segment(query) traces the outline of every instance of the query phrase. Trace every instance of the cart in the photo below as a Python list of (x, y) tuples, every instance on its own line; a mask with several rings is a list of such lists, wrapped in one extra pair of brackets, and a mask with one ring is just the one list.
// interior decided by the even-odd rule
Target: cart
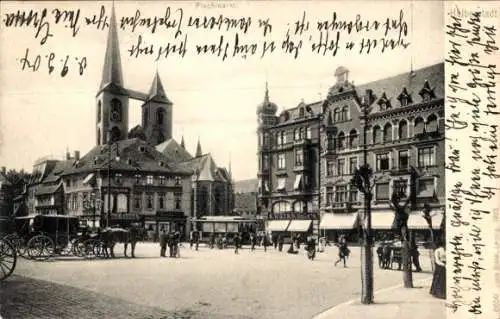
[(4, 280), (11, 276), (16, 266), (17, 256), (16, 250), (14, 246), (8, 240), (4, 238), (0, 238), (0, 281)]
[(30, 220), (29, 239), (26, 244), (25, 253), (29, 258), (36, 260), (46, 260), (56, 255), (72, 255), (76, 252), (71, 243), (78, 237), (79, 223), (79, 217), (63, 215), (37, 215)]

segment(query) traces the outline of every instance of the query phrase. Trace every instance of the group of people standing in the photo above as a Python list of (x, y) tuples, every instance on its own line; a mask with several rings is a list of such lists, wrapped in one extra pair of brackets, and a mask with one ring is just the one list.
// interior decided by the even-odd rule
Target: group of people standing
[(176, 258), (180, 257), (179, 245), (181, 240), (179, 232), (172, 232), (168, 233), (164, 227), (162, 227), (159, 232), (160, 254), (161, 257), (166, 257), (166, 250), (168, 245), (169, 251), (169, 257)]

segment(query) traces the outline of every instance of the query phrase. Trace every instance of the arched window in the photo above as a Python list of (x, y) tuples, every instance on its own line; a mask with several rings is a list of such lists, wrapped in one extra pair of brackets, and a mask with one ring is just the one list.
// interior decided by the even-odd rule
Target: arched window
[(122, 104), (119, 99), (114, 98), (116, 99), (112, 99), (110, 104), (111, 106), (110, 120), (114, 122), (120, 122), (122, 119)]
[(332, 124), (333, 122), (332, 112), (330, 110), (328, 113), (328, 124)]
[(438, 124), (436, 115), (432, 114), (428, 117), (425, 130), (430, 133), (433, 132), (437, 132), (438, 128)]
[(337, 107), (334, 111), (334, 122), (339, 122), (340, 120), (340, 111)]
[(384, 142), (392, 141), (392, 125), (389, 123), (388, 123), (384, 126), (383, 141)]
[(354, 129), (350, 131), (349, 138), (349, 146), (350, 148), (354, 148), (358, 147), (358, 143), (359, 143), (358, 139), (358, 135), (356, 130)]
[(149, 113), (147, 108), (144, 108), (143, 111), (143, 127), (146, 127), (149, 119)]
[(341, 150), (345, 149), (345, 136), (343, 132), (340, 132), (338, 135), (338, 139), (337, 137), (338, 143), (338, 149)]
[(378, 125), (373, 128), (373, 142), (374, 144), (381, 143), (381, 129)]
[(301, 107), (299, 110), (299, 117), (302, 118), (304, 117), (304, 108)]
[(415, 135), (423, 134), (424, 132), (424, 125), (425, 127), (424, 121), (421, 117), (417, 117), (415, 120), (414, 125), (414, 129)]
[(398, 133), (399, 140), (400, 139), (404, 139), (408, 138), (408, 125), (406, 121), (407, 120), (401, 120), (399, 124)]
[(327, 136), (327, 149), (329, 150), (333, 150), (335, 146), (334, 141), (333, 135), (332, 133), (328, 133)]
[(304, 208), (303, 202), (299, 200), (300, 201), (296, 201), (293, 205), (293, 211), (295, 212), (302, 213), (303, 211), (303, 206)]
[(101, 116), (102, 108), (101, 101), (99, 101), (97, 107), (97, 122), (100, 123), (101, 121)]
[(312, 137), (311, 133), (311, 129), (312, 128), (308, 127), (306, 129), (306, 137), (307, 139), (311, 139)]
[(343, 106), (341, 114), (341, 119), (342, 121), (346, 121), (348, 118), (348, 108), (347, 106)]
[(302, 126), (299, 130), (300, 130), (300, 138), (301, 140), (305, 138), (305, 130)]
[(110, 134), (111, 142), (115, 142), (120, 140), (121, 138), (121, 134), (120, 130), (116, 127), (113, 127)]
[(159, 125), (163, 125), (164, 123), (164, 118), (165, 110), (162, 108), (158, 108), (156, 112), (156, 123)]
[(300, 132), (298, 128), (294, 130), (294, 138), (296, 141), (300, 139)]
[(291, 206), (289, 202), (284, 201), (280, 201), (273, 204), (273, 213), (276, 214), (283, 213), (291, 211)]

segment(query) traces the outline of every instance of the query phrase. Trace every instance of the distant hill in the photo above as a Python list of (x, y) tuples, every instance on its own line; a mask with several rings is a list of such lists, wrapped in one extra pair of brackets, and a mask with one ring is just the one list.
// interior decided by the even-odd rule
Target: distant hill
[(234, 182), (234, 192), (237, 193), (248, 193), (257, 192), (258, 185), (258, 181), (255, 177), (254, 179), (250, 179), (242, 180)]

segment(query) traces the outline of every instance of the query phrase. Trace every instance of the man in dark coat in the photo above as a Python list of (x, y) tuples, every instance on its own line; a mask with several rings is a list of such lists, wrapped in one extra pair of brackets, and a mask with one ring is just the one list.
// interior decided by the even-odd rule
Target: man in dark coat
[(239, 254), (238, 249), (239, 249), (240, 241), (240, 237), (238, 233), (236, 235), (235, 233), (234, 240), (235, 250), (235, 254)]
[(278, 248), (280, 252), (281, 252), (283, 248), (284, 242), (283, 236), (280, 234), (278, 237)]
[(255, 234), (251, 234), (251, 251), (254, 251), (255, 250), (255, 246), (257, 242), (257, 238)]
[(160, 255), (161, 257), (165, 257), (167, 242), (167, 235), (165, 230), (164, 227), (162, 227), (159, 234), (160, 250)]
[(419, 259), (419, 253), (418, 248), (415, 241), (413, 236), (411, 236), (410, 239), (410, 252), (411, 258), (416, 269), (415, 271), (417, 272), (421, 272), (422, 270), (420, 266)]

